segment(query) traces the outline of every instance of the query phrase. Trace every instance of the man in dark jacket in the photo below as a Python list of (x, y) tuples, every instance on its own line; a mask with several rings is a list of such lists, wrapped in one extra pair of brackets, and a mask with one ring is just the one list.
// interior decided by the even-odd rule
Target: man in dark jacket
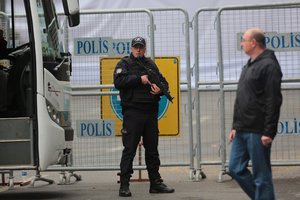
[[(258, 28), (252, 28), (243, 33), (243, 39), (241, 43), (243, 50), (250, 58), (242, 70), (238, 85), (237, 94), (234, 109), (233, 123), (232, 130), (229, 136), (229, 141), (232, 141), (231, 151), (229, 163), (229, 173), (239, 184), (246, 194), (253, 200), (275, 200), (272, 178), (272, 173), (270, 159), (271, 144), (276, 134), (282, 101), (281, 86), (282, 74), (280, 66), (273, 51), (266, 49), (264, 32)], [(252, 162), (252, 173), (246, 168), (250, 159)]]
[(144, 56), (146, 49), (146, 43), (144, 38), (140, 37), (137, 37), (132, 40), (130, 56), (123, 57), (116, 67), (114, 73), (114, 85), (120, 92), (123, 120), (123, 127), (121, 131), (122, 135), (122, 140), (124, 148), (122, 154), (120, 166), (121, 170), (120, 177), (120, 185), (119, 196), (127, 197), (132, 195), (129, 189), (129, 181), (133, 170), (132, 166), (134, 158), (136, 154), (136, 150), (142, 136), (143, 139), (143, 144), (145, 148), (145, 158), (148, 174), (150, 181), (150, 193), (173, 193), (174, 189), (168, 188), (162, 181), (159, 171), (160, 162), (158, 148), (158, 103), (162, 94), (161, 90), (155, 83), (151, 83), (145, 68), (150, 69), (157, 74), (161, 83), (168, 88), (168, 84), (166, 80), (159, 71), (156, 65), (151, 59)]

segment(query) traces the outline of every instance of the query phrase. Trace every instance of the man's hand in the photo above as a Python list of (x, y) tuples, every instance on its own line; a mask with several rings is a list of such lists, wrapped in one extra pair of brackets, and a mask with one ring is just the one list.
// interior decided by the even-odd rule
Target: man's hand
[(143, 75), (142, 74), (141, 79), (142, 84), (147, 85), (145, 84), (150, 84), (151, 86), (151, 83), (148, 78), (148, 75)]
[(147, 85), (145, 84), (149, 84), (151, 86), (151, 90), (150, 93), (154, 95), (160, 94), (161, 92), (161, 90), (155, 83), (151, 83), (148, 78), (148, 75), (143, 75), (142, 74), (141, 79), (142, 84)]
[(235, 129), (232, 129), (229, 135), (229, 142), (232, 142), (233, 138), (235, 137), (236, 131)]
[(160, 93), (161, 93), (161, 91), (159, 87), (155, 84), (153, 84), (155, 83), (151, 84), (151, 89), (150, 93), (154, 95), (156, 95)]
[(267, 136), (264, 136), (264, 134), (261, 138), (262, 144), (267, 147), (269, 147), (272, 143), (273, 139)]

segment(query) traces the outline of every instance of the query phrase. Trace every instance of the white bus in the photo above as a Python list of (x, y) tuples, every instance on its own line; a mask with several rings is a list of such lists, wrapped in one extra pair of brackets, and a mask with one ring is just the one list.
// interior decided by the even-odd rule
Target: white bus
[[(73, 138), (73, 130), (70, 123), (69, 98), (64, 91), (67, 90), (71, 73), (71, 54), (65, 51), (63, 45), (63, 32), (60, 30), (63, 25), (59, 22), (53, 0), (0, 0), (0, 102), (0, 171), (31, 169), (39, 171), (46, 170), (49, 165), (58, 164), (65, 164), (68, 156), (71, 152), (71, 145)], [(67, 16), (69, 26), (72, 27), (79, 25), (79, 5), (78, 0), (62, 0), (59, 2), (55, 0), (63, 6), (65, 15)]]

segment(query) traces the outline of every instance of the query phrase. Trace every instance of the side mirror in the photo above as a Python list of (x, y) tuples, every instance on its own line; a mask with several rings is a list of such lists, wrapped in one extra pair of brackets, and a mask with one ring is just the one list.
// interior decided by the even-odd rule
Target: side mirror
[(68, 16), (68, 20), (69, 24), (70, 27), (74, 27), (78, 25), (79, 25), (80, 21), (79, 6), (79, 0), (62, 0), (64, 11), (65, 15)]

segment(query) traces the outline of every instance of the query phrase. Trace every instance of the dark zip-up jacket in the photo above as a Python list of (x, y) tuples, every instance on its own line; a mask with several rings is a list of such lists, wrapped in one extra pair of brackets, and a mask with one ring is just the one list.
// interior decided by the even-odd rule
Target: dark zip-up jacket
[(233, 124), (232, 129), (234, 129), (238, 132), (253, 132), (268, 136), (272, 138), (276, 137), (277, 128), (280, 112), (280, 107), (282, 103), (281, 85), (282, 77), (281, 69), (273, 51), (267, 49), (253, 61), (249, 60), (247, 64), (243, 67), (238, 84), (237, 94), (234, 109)]

